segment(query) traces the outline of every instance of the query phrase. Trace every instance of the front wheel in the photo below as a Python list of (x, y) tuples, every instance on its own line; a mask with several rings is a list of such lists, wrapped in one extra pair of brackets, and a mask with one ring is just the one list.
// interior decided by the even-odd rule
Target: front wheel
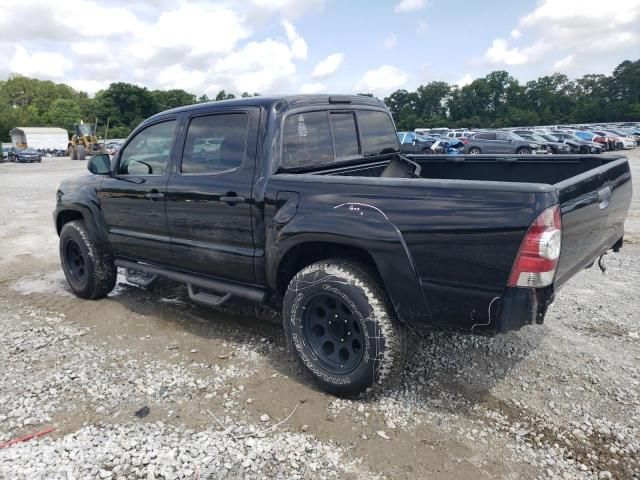
[(102, 249), (91, 239), (88, 231), (83, 221), (72, 221), (64, 225), (60, 234), (59, 249), (62, 267), (68, 282), (73, 292), (81, 298), (94, 299), (106, 296), (115, 287), (117, 275), (117, 269), (111, 255)]
[(284, 329), (289, 347), (322, 389), (330, 393), (341, 396), (356, 396), (371, 387), (385, 384), (391, 379), (396, 379), (403, 366), (405, 349), (404, 329), (396, 320), (385, 293), (369, 271), (363, 265), (343, 260), (328, 260), (315, 263), (301, 270), (291, 281), (284, 298), (283, 313)]
[(476, 155), (481, 153), (480, 149), (476, 147), (471, 147), (473, 148), (469, 149), (469, 154)]
[(526, 147), (521, 147), (523, 148), (518, 149), (516, 153), (522, 155), (527, 155), (532, 153), (531, 149), (530, 149)]

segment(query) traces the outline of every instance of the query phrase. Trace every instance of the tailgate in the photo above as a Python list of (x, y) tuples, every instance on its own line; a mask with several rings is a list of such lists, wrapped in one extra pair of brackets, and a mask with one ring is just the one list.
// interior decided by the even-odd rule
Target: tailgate
[(585, 268), (622, 238), (624, 233), (624, 223), (631, 201), (632, 192), (630, 167), (626, 158), (618, 158), (589, 171), (556, 184), (561, 211), (562, 227), (562, 248), (554, 284), (558, 287), (579, 271)]

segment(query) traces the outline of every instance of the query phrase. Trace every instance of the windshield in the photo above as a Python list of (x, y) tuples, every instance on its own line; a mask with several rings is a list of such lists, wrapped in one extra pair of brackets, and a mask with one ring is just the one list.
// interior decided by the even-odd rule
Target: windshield
[(521, 136), (519, 135), (514, 132), (506, 132), (505, 131), (506, 135), (515, 140), (519, 140), (521, 141), (526, 140)]
[(535, 134), (528, 134), (527, 137), (535, 141), (544, 143), (546, 141), (542, 136)]
[(549, 141), (555, 142), (559, 142), (560, 140), (559, 138), (552, 135), (546, 134), (544, 135), (540, 135), (544, 138)]

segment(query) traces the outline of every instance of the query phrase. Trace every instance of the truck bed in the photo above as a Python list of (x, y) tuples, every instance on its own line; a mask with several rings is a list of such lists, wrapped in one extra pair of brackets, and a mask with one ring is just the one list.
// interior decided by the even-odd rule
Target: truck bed
[[(406, 156), (421, 166), (420, 178), (429, 179), (470, 180), (501, 182), (517, 182), (551, 184), (555, 184), (616, 160), (621, 157), (560, 155), (546, 156), (539, 155), (523, 156), (469, 155), (463, 156), (414, 155)], [(381, 177), (389, 164), (389, 160), (365, 165), (331, 170), (321, 173), (332, 175), (365, 176), (370, 177)], [(386, 176), (388, 178), (409, 178), (399, 171), (397, 175)]]
[[(513, 329), (529, 322), (532, 317), (542, 318), (557, 289), (573, 275), (591, 264), (604, 252), (623, 243), (624, 223), (631, 199), (631, 176), (627, 158), (616, 156), (519, 156), (458, 156), (416, 155), (408, 157), (421, 167), (419, 177), (415, 177), (415, 168), (395, 157), (362, 164), (319, 170), (309, 173), (276, 175), (272, 178), (286, 181), (279, 188), (304, 192), (304, 202), (313, 202), (315, 211), (324, 211), (323, 204), (354, 205), (354, 214), (366, 215), (369, 208), (381, 213), (397, 232), (418, 278), (425, 301), (425, 311), (404, 311), (405, 316), (418, 322), (426, 320), (434, 324), (476, 331), (503, 331)], [(543, 289), (534, 289), (507, 287), (507, 280), (521, 241), (532, 222), (544, 209), (560, 204), (562, 227), (562, 248), (553, 286)], [(509, 304), (526, 305), (535, 312), (509, 311)], [(339, 218), (334, 221), (337, 229), (341, 222)], [(491, 301), (500, 298), (497, 306)], [(409, 304), (408, 292), (405, 305)]]

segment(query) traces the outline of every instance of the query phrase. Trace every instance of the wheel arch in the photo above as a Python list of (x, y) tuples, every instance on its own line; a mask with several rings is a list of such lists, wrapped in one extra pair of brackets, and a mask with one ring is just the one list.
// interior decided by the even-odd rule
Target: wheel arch
[[(382, 288), (390, 300), (399, 319), (404, 323), (420, 323), (431, 322), (431, 317), (413, 261), (400, 232), (388, 220), (384, 220), (379, 216), (371, 219), (367, 229), (362, 224), (357, 236), (340, 233), (348, 231), (356, 231), (356, 226), (343, 215), (328, 223), (334, 227), (332, 232), (319, 233), (318, 228), (311, 228), (306, 220), (303, 232), (296, 228), (298, 234), (288, 235), (283, 232), (281, 237), (273, 240), (274, 248), (267, 248), (267, 284), (276, 292), (283, 294), (294, 275), (303, 268), (313, 263), (331, 258), (337, 258), (356, 261), (367, 266), (379, 281)], [(326, 218), (322, 221), (326, 226)]]

